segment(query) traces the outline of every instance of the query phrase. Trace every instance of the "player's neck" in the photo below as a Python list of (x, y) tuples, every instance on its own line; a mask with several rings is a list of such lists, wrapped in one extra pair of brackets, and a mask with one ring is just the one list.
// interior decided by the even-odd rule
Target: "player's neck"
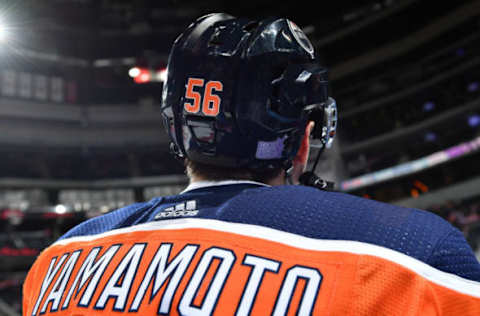
[[(272, 186), (285, 185), (286, 183), (285, 177), (285, 173), (281, 172), (278, 176), (267, 182), (265, 184)], [(208, 178), (199, 176), (194, 174), (189, 174), (189, 182), (190, 184), (194, 183), (203, 182), (216, 182), (217, 180), (208, 179)], [(249, 181), (253, 181), (250, 179), (226, 179), (224, 180), (228, 180), (243, 181), (241, 180)]]
[(286, 184), (285, 171), (281, 171), (279, 175), (266, 183), (267, 184), (271, 186), (285, 185)]

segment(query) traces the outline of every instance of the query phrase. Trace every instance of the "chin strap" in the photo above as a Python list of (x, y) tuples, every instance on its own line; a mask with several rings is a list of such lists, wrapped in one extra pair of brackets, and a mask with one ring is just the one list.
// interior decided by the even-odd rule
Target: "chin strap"
[(307, 186), (315, 187), (315, 188), (327, 191), (334, 191), (334, 182), (327, 181), (322, 179), (314, 173), (319, 161), (321, 155), (326, 147), (324, 143), (323, 145), (319, 150), (316, 157), (314, 164), (311, 171), (304, 172), (299, 179), (300, 184)]

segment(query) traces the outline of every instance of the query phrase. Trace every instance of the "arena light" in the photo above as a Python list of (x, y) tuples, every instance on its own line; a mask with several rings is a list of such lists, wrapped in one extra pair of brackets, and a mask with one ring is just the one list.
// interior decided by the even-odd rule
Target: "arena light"
[(426, 101), (428, 102), (425, 102), (422, 108), (424, 112), (429, 112), (435, 109), (435, 103), (431, 101)]
[(433, 142), (437, 140), (437, 135), (433, 132), (427, 132), (424, 136), (424, 140), (427, 142)]
[(55, 213), (59, 214), (63, 214), (66, 213), (67, 209), (66, 206), (62, 205), (63, 204), (59, 204), (57, 205), (56, 205), (54, 209)]
[(138, 75), (134, 77), (134, 80), (135, 82), (140, 84), (150, 82), (152, 78), (150, 71), (147, 69), (140, 69), (140, 71)]
[(10, 36), (9, 35), (9, 28), (7, 24), (4, 20), (0, 18), (0, 43), (5, 43), (8, 41), (9, 41)]
[(166, 68), (162, 68), (158, 70), (144, 68), (138, 67), (132, 67), (129, 71), (128, 73), (130, 77), (134, 79), (134, 82), (140, 84), (152, 82), (165, 82), (167, 78), (167, 70)]
[(4, 26), (2, 25), (0, 25), (0, 42), (2, 42), (2, 43), (6, 41), (8, 37), (7, 34), (7, 32)]
[(480, 115), (476, 114), (475, 114), (468, 117), (468, 122), (469, 126), (473, 128), (474, 127), (480, 126)]
[(145, 68), (137, 67), (133, 67), (129, 69), (128, 75), (133, 79), (135, 83), (140, 84), (146, 83), (152, 81), (152, 76), (150, 70)]
[(474, 81), (474, 82), (469, 83), (467, 87), (468, 92), (474, 92), (478, 90), (480, 86), (480, 83), (478, 81)]
[(140, 68), (136, 67), (134, 67), (130, 69), (128, 73), (130, 77), (134, 78), (140, 75), (141, 71)]

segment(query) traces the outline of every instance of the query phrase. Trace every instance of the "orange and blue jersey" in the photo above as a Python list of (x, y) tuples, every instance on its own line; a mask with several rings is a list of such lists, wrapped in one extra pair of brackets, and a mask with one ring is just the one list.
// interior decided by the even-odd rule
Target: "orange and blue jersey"
[[(24, 315), (116, 315), (120, 313), (147, 315), (426, 315), (480, 315), (480, 283), (476, 280), (478, 264), (466, 242), (463, 248), (456, 230), (438, 217), (423, 211), (399, 208), (346, 195), (297, 186), (268, 187), (249, 182), (227, 183), (223, 185), (198, 185), (177, 196), (161, 198), (131, 206), (86, 222), (75, 228), (43, 252), (30, 270), (24, 285)], [(453, 262), (458, 255), (458, 271), (448, 271), (446, 262)], [(446, 257), (444, 262), (438, 259), (442, 255)]]

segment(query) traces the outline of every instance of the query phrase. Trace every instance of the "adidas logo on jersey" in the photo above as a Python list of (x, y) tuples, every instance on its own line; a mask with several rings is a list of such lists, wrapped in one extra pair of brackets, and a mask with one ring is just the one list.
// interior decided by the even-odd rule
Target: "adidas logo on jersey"
[(159, 213), (154, 217), (155, 220), (158, 219), (177, 217), (179, 217), (194, 216), (198, 214), (198, 212), (195, 200), (191, 200), (176, 205), (171, 207), (166, 208), (166, 209)]

